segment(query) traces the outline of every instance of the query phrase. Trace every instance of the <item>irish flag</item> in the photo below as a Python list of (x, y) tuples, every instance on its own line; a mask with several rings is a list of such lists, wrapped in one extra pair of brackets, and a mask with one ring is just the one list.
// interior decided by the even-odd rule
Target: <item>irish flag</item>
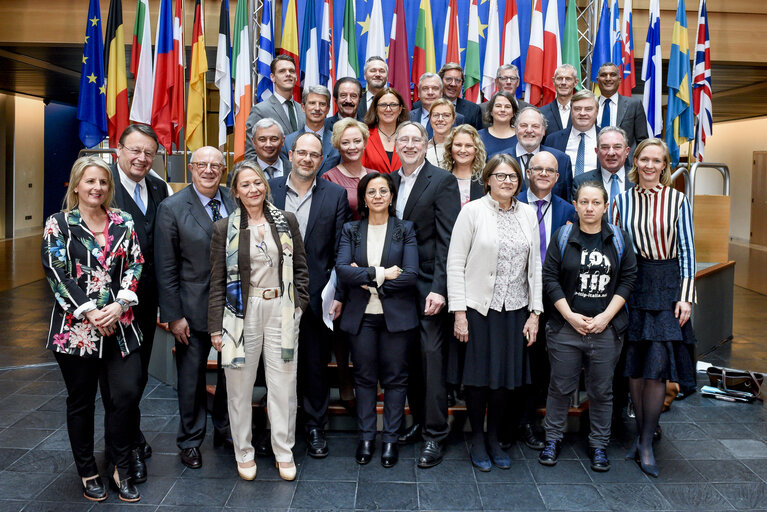
[(251, 87), (249, 38), (247, 1), (238, 1), (235, 15), (232, 46), (232, 78), (234, 82), (234, 107), (235, 119), (234, 142), (234, 161), (238, 162), (244, 158), (247, 133), (246, 122), (251, 109)]
[[(411, 76), (413, 83), (417, 84), (422, 74), (429, 72), (436, 73), (436, 64), (433, 27), (430, 0), (421, 0), (417, 24), (415, 44)], [(416, 85), (413, 97), (414, 101), (418, 99), (418, 89)]]
[(150, 20), (148, 0), (137, 0), (136, 15), (133, 32), (133, 38), (130, 69), (135, 81), (133, 96), (130, 113), (130, 120), (138, 123), (151, 124), (153, 90), (153, 76), (152, 53)]
[(355, 27), (355, 9), (354, 0), (346, 0), (344, 11), (342, 35), (339, 48), (339, 59), (337, 73), (337, 78), (352, 77), (356, 78), (359, 76), (358, 67), (359, 68)]

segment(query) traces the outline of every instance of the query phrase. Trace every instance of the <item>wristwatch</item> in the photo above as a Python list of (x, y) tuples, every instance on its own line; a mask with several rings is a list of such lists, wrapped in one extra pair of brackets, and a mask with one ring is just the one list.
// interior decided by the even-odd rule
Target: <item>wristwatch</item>
[(123, 313), (127, 312), (130, 306), (129, 305), (124, 299), (119, 298), (115, 301), (121, 308)]

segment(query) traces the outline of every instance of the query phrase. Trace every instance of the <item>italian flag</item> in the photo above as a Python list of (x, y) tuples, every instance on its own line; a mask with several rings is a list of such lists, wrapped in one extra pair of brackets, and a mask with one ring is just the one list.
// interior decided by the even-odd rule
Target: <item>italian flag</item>
[(418, 89), (417, 85), (421, 75), (427, 72), (436, 73), (436, 64), (433, 29), (432, 17), (430, 5), (430, 0), (421, 0), (417, 25), (411, 77), (416, 86), (414, 90), (413, 101), (418, 100)]
[(151, 33), (148, 0), (137, 0), (136, 15), (133, 32), (133, 38), (130, 69), (135, 81), (133, 96), (130, 113), (130, 120), (138, 123), (151, 124), (151, 119), (153, 92), (153, 75), (152, 54)]
[(339, 59), (337, 73), (337, 78), (350, 77), (357, 78), (359, 74), (358, 70), (359, 66), (357, 48), (355, 25), (355, 9), (354, 0), (346, 0), (344, 14), (342, 35), (339, 50)]
[(479, 47), (479, 28), (480, 22), (478, 12), (477, 0), (472, 0), (470, 5), (469, 14), (469, 22), (466, 55), (464, 67), (465, 81), (464, 85), (465, 89), (464, 95), (466, 100), (477, 103), (479, 98), (479, 93), (481, 77)]
[(247, 134), (246, 121), (251, 109), (251, 88), (249, 34), (247, 1), (238, 1), (235, 15), (232, 46), (232, 79), (234, 83), (234, 107), (235, 119), (234, 142), (234, 161), (238, 162), (244, 158)]

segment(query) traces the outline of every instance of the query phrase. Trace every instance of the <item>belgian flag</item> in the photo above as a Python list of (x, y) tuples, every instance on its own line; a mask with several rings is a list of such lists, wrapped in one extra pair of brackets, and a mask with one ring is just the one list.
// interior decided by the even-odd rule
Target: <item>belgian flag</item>
[(116, 147), (120, 136), (129, 123), (129, 117), (125, 53), (124, 44), (124, 31), (121, 0), (111, 0), (109, 9), (104, 48), (104, 61), (107, 77), (107, 86), (106, 109), (107, 114), (109, 143), (110, 147)]

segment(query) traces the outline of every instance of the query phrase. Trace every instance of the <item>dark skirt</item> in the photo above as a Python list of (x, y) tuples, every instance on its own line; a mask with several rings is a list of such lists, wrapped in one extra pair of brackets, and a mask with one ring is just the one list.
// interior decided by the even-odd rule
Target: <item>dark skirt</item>
[(462, 384), (469, 386), (481, 386), (497, 389), (503, 388), (511, 390), (526, 384), (530, 384), (530, 369), (528, 353), (525, 340), (522, 332), (529, 313), (524, 307), (517, 310), (498, 312), (490, 309), (486, 317), (471, 308), (467, 308), (469, 339), (467, 343)]
[(634, 290), (628, 301), (629, 313), (629, 324), (627, 332), (626, 364), (624, 373), (627, 377), (666, 380), (679, 383), (682, 390), (690, 390), (696, 387), (695, 370), (695, 339), (691, 320), (680, 327), (678, 319), (674, 315), (677, 300), (680, 292), (681, 282), (678, 259), (662, 260), (650, 260), (637, 256), (637, 282)]

